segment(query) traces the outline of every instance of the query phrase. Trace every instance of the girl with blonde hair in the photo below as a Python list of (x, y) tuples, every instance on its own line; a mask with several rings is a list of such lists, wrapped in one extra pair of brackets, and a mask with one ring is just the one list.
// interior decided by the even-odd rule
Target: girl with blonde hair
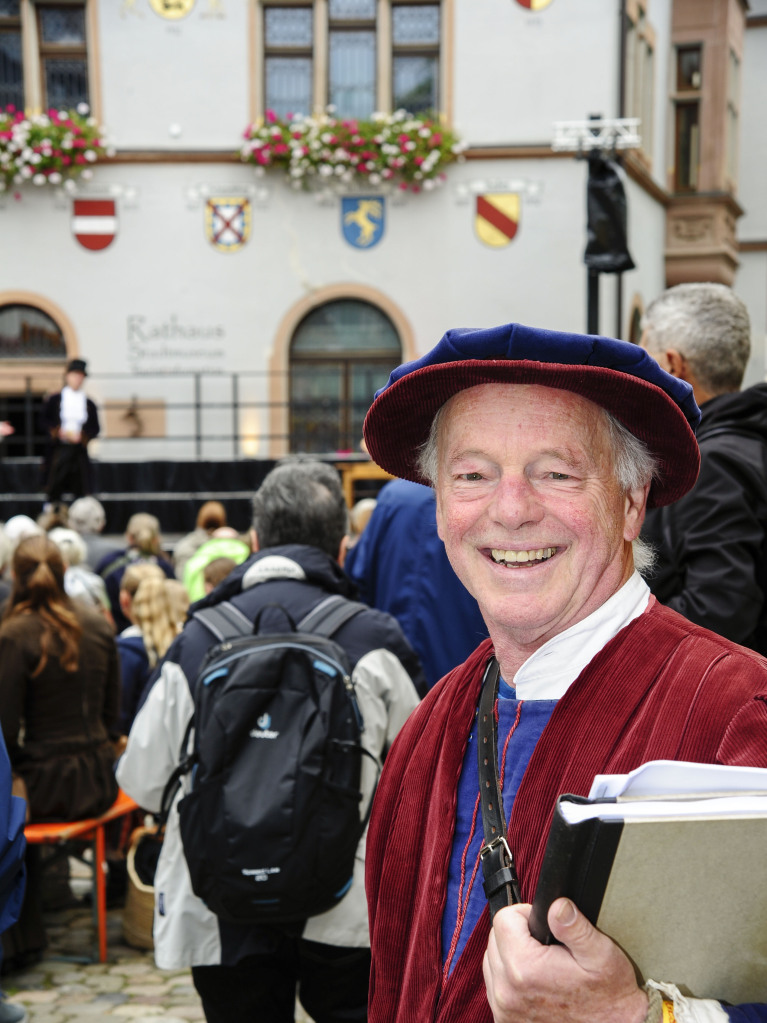
[(133, 600), (132, 610), (135, 621), (141, 630), (151, 669), (161, 659), (182, 627), (189, 601), (186, 591), (182, 584), (176, 580), (162, 580), (155, 578), (147, 578), (141, 582)]

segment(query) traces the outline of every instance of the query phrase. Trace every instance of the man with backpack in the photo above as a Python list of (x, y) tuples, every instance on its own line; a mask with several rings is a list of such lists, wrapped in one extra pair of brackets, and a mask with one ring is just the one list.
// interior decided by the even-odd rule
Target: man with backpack
[(192, 618), (168, 652), (159, 675), (135, 721), (118, 772), (119, 784), (147, 810), (160, 812), (165, 788), (171, 803), (155, 883), (154, 951), (158, 967), (176, 970), (189, 965), (209, 1023), (253, 1019), (267, 1023), (293, 1020), (296, 994), (316, 1023), (366, 1020), (370, 953), (364, 891), (364, 827), (381, 760), (425, 688), (419, 662), (393, 617), (353, 602), (354, 586), (341, 570), (348, 517), (338, 474), (331, 466), (311, 461), (287, 461), (270, 471), (253, 499), (253, 555), (192, 610)]

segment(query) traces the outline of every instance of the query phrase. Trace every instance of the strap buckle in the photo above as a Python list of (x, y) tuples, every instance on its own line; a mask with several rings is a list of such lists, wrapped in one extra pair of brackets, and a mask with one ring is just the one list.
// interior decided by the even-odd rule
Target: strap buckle
[(500, 851), (505, 853), (505, 862), (501, 857), (501, 865), (508, 866), (513, 863), (513, 857), (505, 836), (498, 836), (490, 842), (483, 845), (480, 851), (480, 858), (484, 859), (486, 855)]

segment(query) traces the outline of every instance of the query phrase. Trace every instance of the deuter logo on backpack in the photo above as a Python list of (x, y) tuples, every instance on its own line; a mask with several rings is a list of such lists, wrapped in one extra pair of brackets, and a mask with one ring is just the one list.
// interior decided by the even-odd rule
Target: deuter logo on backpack
[(271, 729), (271, 715), (267, 713), (263, 713), (257, 720), (257, 728), (250, 731), (251, 738), (258, 739), (277, 739), (280, 733)]
[(295, 923), (336, 906), (351, 885), (356, 849), (367, 821), (369, 805), (362, 807), (361, 773), (363, 726), (345, 650), (330, 637), (365, 606), (337, 597), (325, 599), (293, 629), (277, 633), (259, 632), (259, 617), (253, 624), (232, 605), (223, 604), (198, 612), (194, 616), (220, 640), (208, 652), (193, 687), (194, 713), (181, 748), (179, 766), (165, 788), (164, 807), (171, 804), (181, 776), (191, 771), (191, 789), (178, 803), (181, 836), (194, 890), (218, 916), (228, 921), (248, 923)]

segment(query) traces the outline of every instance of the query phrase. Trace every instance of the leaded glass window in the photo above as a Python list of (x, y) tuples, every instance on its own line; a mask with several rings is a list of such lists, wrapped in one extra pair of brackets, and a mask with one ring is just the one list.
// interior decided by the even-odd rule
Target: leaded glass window
[(24, 109), (24, 100), (20, 10), (20, 0), (0, 0), (0, 107), (12, 105), (18, 109)]
[(300, 452), (321, 453), (359, 450), (364, 419), (376, 390), (385, 384), (391, 371), (402, 361), (401, 345), (396, 329), (388, 316), (375, 306), (359, 300), (348, 299), (330, 302), (310, 312), (298, 326), (291, 345), (290, 388), (290, 420), (291, 450)]
[(299, 113), (308, 114), (313, 110), (312, 88), (313, 84), (313, 11), (311, 7), (275, 7), (264, 8), (265, 70), (265, 109), (274, 111), (281, 119)]
[(437, 112), (439, 105), (439, 67), (440, 9), (438, 4), (397, 4), (392, 9), (393, 63), (392, 97), (394, 109), (405, 109), (412, 113)]
[(39, 5), (38, 10), (38, 24), (45, 106), (63, 109), (75, 108), (79, 103), (89, 103), (85, 16), (84, 5)]
[(52, 318), (40, 310), (32, 306), (20, 304), (0, 306), (0, 359), (64, 359), (66, 355), (66, 347), (62, 331)]

